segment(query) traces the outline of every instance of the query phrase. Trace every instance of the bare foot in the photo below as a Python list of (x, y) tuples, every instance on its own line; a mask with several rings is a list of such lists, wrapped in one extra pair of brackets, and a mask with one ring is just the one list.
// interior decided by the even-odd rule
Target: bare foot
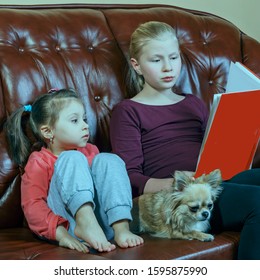
[(103, 231), (98, 223), (92, 208), (91, 204), (85, 204), (77, 211), (76, 216), (76, 220), (75, 235), (79, 238), (85, 241), (91, 247), (99, 251), (100, 252), (109, 252), (115, 249), (116, 247), (115, 245), (110, 243), (107, 239)]
[(121, 220), (121, 221), (114, 223), (112, 226), (114, 230), (114, 237), (115, 241), (119, 247), (124, 248), (126, 248), (138, 246), (144, 243), (144, 242), (143, 238), (137, 235), (136, 235), (129, 230), (129, 224), (127, 220)]

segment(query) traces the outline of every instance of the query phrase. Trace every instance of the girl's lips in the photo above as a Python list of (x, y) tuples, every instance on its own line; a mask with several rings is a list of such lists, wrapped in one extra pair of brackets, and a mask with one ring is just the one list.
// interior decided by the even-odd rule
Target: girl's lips
[(166, 82), (170, 82), (173, 81), (174, 77), (170, 76), (169, 77), (165, 77), (161, 79)]

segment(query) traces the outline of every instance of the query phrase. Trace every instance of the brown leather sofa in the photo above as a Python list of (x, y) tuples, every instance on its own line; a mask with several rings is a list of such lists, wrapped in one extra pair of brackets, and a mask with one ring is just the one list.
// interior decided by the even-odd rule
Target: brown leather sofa
[[(130, 34), (142, 22), (154, 20), (167, 22), (175, 28), (179, 37), (183, 60), (183, 68), (176, 90), (180, 92), (191, 93), (203, 99), (209, 107), (213, 94), (225, 91), (230, 61), (240, 61), (260, 76), (260, 43), (239, 30), (236, 26), (222, 18), (204, 12), (182, 9), (177, 7), (156, 5), (79, 5), (14, 6), (0, 6), (0, 118), (1, 122), (0, 131), (0, 259), (87, 259), (91, 260), (118, 259), (235, 259), (240, 233), (232, 232), (223, 232), (216, 235), (214, 242), (157, 239), (144, 234), (145, 244), (139, 247), (128, 249), (118, 249), (109, 253), (97, 253), (83, 254), (38, 239), (27, 227), (20, 204), (20, 179), (19, 168), (10, 160), (3, 127), (7, 116), (19, 106), (32, 102), (37, 95), (55, 87), (59, 88), (70, 87), (76, 88), (83, 97), (91, 132), (91, 140), (103, 151), (110, 151), (109, 132), (109, 124), (112, 108), (121, 100), (126, 97), (125, 73), (128, 66), (127, 57)], [(260, 148), (254, 159), (253, 167), (260, 167)]]

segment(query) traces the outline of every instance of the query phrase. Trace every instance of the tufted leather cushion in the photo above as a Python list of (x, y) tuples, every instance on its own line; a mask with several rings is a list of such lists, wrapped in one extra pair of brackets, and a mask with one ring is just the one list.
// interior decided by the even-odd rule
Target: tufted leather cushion
[[(146, 21), (154, 20), (167, 22), (176, 29), (182, 53), (183, 67), (176, 89), (179, 92), (191, 93), (203, 99), (209, 107), (214, 94), (225, 90), (230, 61), (240, 61), (260, 76), (260, 43), (243, 33), (231, 23), (221, 18), (202, 12), (167, 6), (152, 5), (47, 5), (45, 6), (4, 6), (0, 7), (0, 127), (0, 228), (22, 227), (23, 223), (23, 215), (20, 205), (20, 179), (19, 170), (9, 158), (3, 127), (7, 115), (20, 106), (30, 103), (39, 95), (54, 87), (58, 88), (71, 87), (76, 89), (82, 96), (86, 109), (91, 136), (90, 141), (95, 143), (102, 151), (110, 151), (109, 134), (109, 122), (112, 108), (121, 100), (127, 96), (125, 80), (126, 71), (129, 66), (127, 57), (130, 35), (139, 24)], [(260, 151), (259, 148), (254, 161), (254, 167), (260, 167)]]

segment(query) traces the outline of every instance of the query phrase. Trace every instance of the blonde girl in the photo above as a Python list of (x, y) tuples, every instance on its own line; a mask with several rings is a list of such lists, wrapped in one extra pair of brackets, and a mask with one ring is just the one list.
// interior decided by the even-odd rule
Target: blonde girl
[[(197, 161), (208, 118), (208, 112), (206, 106), (202, 100), (191, 94), (176, 94), (173, 89), (180, 74), (182, 62), (179, 44), (175, 30), (168, 23), (158, 22), (147, 22), (139, 26), (132, 34), (130, 45), (130, 62), (132, 66), (131, 81), (133, 97), (119, 103), (113, 111), (110, 127), (111, 142), (113, 151), (125, 161), (134, 196), (139, 196), (146, 192), (154, 192), (164, 189), (170, 188), (174, 179), (171, 174), (176, 170), (185, 170), (192, 175), (196, 168)], [(238, 255), (238, 259), (260, 259), (260, 205), (259, 201), (260, 195), (260, 169), (252, 169), (238, 174), (230, 180), (222, 183), (223, 191), (217, 201), (213, 211), (211, 223), (213, 233), (226, 230), (241, 231)]]

